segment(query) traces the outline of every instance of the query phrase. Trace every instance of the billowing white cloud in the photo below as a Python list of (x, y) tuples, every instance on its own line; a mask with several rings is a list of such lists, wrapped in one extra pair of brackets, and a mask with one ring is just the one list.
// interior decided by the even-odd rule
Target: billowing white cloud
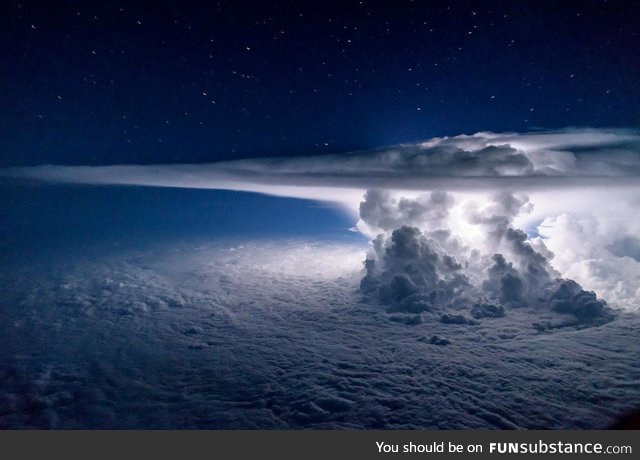
[[(591, 323), (610, 320), (612, 315), (605, 302), (570, 279), (563, 279), (561, 275), (549, 262), (554, 256), (541, 239), (531, 240), (525, 232), (513, 226), (513, 220), (521, 212), (530, 208), (527, 197), (504, 192), (495, 195), (491, 201), (481, 206), (474, 202), (458, 203), (452, 196), (439, 192), (419, 196), (413, 200), (384, 193), (368, 192), (361, 206), (361, 224), (367, 228), (381, 228), (381, 233), (373, 240), (373, 248), (365, 262), (366, 274), (361, 283), (363, 292), (374, 297), (391, 311), (401, 311), (413, 313), (463, 311), (471, 307), (471, 315), (477, 318), (496, 315), (503, 316), (508, 309), (527, 307), (539, 310), (543, 308), (574, 316), (580, 322)], [(457, 206), (466, 209), (467, 221), (479, 231), (471, 238), (448, 223), (450, 210)]]
[[(615, 129), (566, 129), (558, 131), (526, 133), (480, 133), (432, 139), (421, 143), (400, 145), (376, 150), (334, 155), (252, 159), (195, 165), (40, 166), (0, 170), (0, 177), (84, 184), (108, 184), (238, 190), (338, 203), (360, 217), (356, 228), (369, 237), (391, 238), (393, 231), (407, 226), (417, 228), (428, 240), (436, 241), (442, 250), (467, 264), (465, 274), (473, 286), (489, 285), (486, 271), (498, 261), (491, 259), (495, 253), (506, 257), (502, 278), (513, 269), (522, 274), (529, 269), (523, 258), (525, 253), (533, 251), (545, 260), (544, 267), (549, 279), (571, 277), (588, 290), (594, 290), (614, 306), (638, 309), (639, 251), (634, 239), (640, 230), (640, 131)], [(533, 292), (543, 285), (534, 283), (525, 288)]]
[(602, 214), (595, 213), (589, 216), (581, 217), (566, 213), (545, 218), (538, 228), (545, 245), (555, 254), (551, 264), (565, 276), (576, 280), (594, 290), (614, 305), (635, 310), (640, 309), (640, 263), (637, 256), (636, 236), (640, 230), (637, 218), (631, 218), (622, 222), (615, 222), (614, 218), (608, 218), (604, 209)]

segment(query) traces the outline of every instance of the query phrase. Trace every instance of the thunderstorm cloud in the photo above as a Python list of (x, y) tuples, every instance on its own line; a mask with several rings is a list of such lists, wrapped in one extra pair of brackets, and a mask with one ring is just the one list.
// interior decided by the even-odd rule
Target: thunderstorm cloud
[(337, 203), (353, 213), (355, 230), (369, 238), (369, 245), (339, 245), (310, 242), (185, 245), (135, 255), (123, 250), (99, 262), (82, 255), (67, 265), (23, 262), (22, 268), (0, 274), (7, 321), (0, 321), (3, 391), (0, 400), (0, 427), (401, 428), (478, 428), (603, 427), (640, 401), (636, 390), (640, 365), (636, 343), (640, 290), (640, 216), (640, 132), (628, 130), (570, 129), (556, 132), (512, 134), (479, 133), (344, 155), (243, 160), (203, 165), (40, 166), (0, 170), (0, 177), (13, 181), (32, 180), (78, 184), (128, 185), (239, 190)]
[(380, 301), (404, 305), (411, 310), (429, 309), (462, 303), (505, 306), (544, 306), (572, 314), (583, 320), (608, 317), (609, 307), (637, 308), (640, 267), (636, 234), (640, 234), (640, 219), (635, 211), (640, 201), (640, 132), (635, 130), (609, 129), (568, 129), (557, 131), (521, 133), (482, 133), (439, 138), (375, 150), (331, 155), (251, 159), (195, 165), (36, 166), (1, 170), (0, 177), (84, 184), (108, 184), (240, 190), (338, 203), (359, 217), (355, 228), (373, 241), (362, 286), (377, 292)]

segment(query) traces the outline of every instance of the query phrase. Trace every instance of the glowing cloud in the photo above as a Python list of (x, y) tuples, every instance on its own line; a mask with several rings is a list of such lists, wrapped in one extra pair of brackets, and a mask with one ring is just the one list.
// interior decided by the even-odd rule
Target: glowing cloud
[[(640, 132), (636, 130), (592, 129), (569, 129), (558, 131), (527, 133), (484, 133), (436, 138), (421, 143), (400, 145), (376, 150), (334, 155), (252, 159), (195, 165), (38, 166), (0, 170), (0, 177), (82, 184), (102, 184), (237, 190), (338, 203), (359, 216), (356, 229), (375, 239), (364, 283), (366, 289), (378, 289), (383, 302), (407, 293), (430, 296), (434, 290), (447, 291), (450, 304), (459, 293), (468, 303), (470, 296), (483, 297), (499, 307), (539, 303), (550, 305), (553, 297), (579, 318), (589, 314), (574, 309), (579, 303), (585, 310), (600, 312), (599, 301), (587, 295), (573, 280), (557, 280), (566, 275), (609, 300), (612, 305), (638, 309), (640, 274), (637, 239), (640, 230)], [(411, 263), (419, 278), (397, 276), (397, 261), (392, 256), (402, 241), (411, 242), (411, 246), (426, 258)], [(556, 296), (578, 298), (571, 306)], [(463, 264), (451, 274), (444, 268)], [(543, 291), (542, 300), (534, 297)]]
[(481, 133), (451, 137), (435, 138), (423, 143), (401, 145), (375, 150), (336, 155), (251, 159), (206, 164), (188, 165), (40, 166), (0, 170), (0, 176), (82, 184), (111, 184), (239, 190), (311, 199), (353, 203), (352, 188), (361, 191), (372, 188), (407, 190), (466, 190), (512, 188), (523, 190), (575, 187), (623, 187), (636, 184), (640, 176), (640, 132), (629, 130), (568, 129), (563, 131), (532, 133)]

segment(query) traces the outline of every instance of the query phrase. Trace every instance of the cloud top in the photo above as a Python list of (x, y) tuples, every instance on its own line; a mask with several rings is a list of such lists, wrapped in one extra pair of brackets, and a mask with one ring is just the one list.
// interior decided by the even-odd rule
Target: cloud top
[[(238, 190), (328, 201), (342, 201), (349, 190), (363, 190), (375, 188), (411, 190), (462, 190), (512, 188), (526, 189), (583, 186), (623, 187), (635, 184), (640, 176), (640, 132), (635, 130), (591, 129), (565, 129), (567, 130), (529, 133), (501, 133), (481, 132), (476, 134), (434, 138), (423, 143), (405, 144), (375, 150), (332, 155), (250, 159), (204, 164), (84, 166), (64, 166), (48, 165), (0, 170), (0, 176), (82, 184), (112, 184)], [(327, 194), (327, 188), (335, 190)]]

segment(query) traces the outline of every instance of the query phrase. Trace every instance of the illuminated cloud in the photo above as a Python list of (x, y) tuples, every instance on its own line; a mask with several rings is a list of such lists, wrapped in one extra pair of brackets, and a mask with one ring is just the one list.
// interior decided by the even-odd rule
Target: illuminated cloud
[[(611, 320), (612, 313), (605, 302), (593, 293), (585, 290), (575, 281), (562, 278), (549, 262), (553, 255), (540, 240), (531, 241), (525, 232), (512, 226), (513, 219), (529, 205), (527, 198), (503, 192), (494, 196), (492, 201), (481, 208), (473, 209), (471, 203), (466, 204), (468, 221), (480, 229), (480, 234), (470, 239), (448, 224), (448, 211), (456, 206), (455, 199), (441, 192), (432, 192), (412, 200), (404, 198), (396, 199), (391, 194), (368, 193), (361, 205), (361, 218), (367, 226), (387, 227), (373, 240), (373, 247), (365, 261), (366, 274), (361, 283), (362, 292), (376, 299), (390, 310), (418, 314), (425, 312), (440, 313), (467, 310), (476, 318), (503, 316), (509, 309), (518, 308), (548, 309), (559, 313), (571, 315), (582, 323), (598, 323)], [(395, 229), (396, 223), (404, 221), (416, 226), (401, 225)]]
[(0, 175), (11, 177), (84, 184), (112, 184), (238, 190), (353, 204), (352, 188), (361, 192), (372, 188), (406, 190), (467, 190), (509, 188), (524, 190), (575, 187), (622, 187), (634, 184), (640, 177), (640, 132), (632, 130), (568, 129), (561, 131), (530, 133), (496, 133), (484, 132), (453, 137), (435, 138), (423, 143), (406, 144), (374, 150), (335, 155), (251, 159), (205, 164), (84, 166), (58, 166), (52, 165), (5, 169)]
[(425, 142), (337, 155), (250, 159), (197, 165), (36, 166), (1, 170), (0, 177), (82, 184), (126, 185), (236, 190), (338, 203), (359, 217), (355, 228), (372, 239), (377, 238), (377, 268), (368, 274), (368, 281), (381, 276), (383, 300), (412, 289), (423, 295), (426, 288), (415, 288), (416, 283), (433, 287), (423, 265), (422, 281), (393, 274), (384, 247), (407, 228), (417, 229), (431, 251), (441, 252), (464, 264), (463, 275), (476, 294), (509, 305), (534, 303), (534, 293), (550, 289), (557, 278), (569, 277), (614, 305), (637, 310), (640, 267), (636, 235), (640, 234), (640, 186), (640, 131), (605, 129), (567, 129), (559, 131), (524, 133), (481, 133), (431, 139)]

